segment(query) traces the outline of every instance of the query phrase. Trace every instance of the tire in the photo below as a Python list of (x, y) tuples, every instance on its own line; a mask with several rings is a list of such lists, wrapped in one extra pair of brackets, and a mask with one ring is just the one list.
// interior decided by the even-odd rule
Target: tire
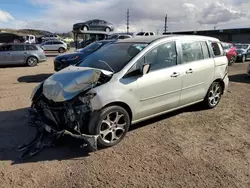
[(242, 63), (245, 63), (246, 61), (246, 55), (243, 55), (242, 58)]
[(88, 31), (88, 27), (87, 26), (83, 26), (82, 30), (84, 31)]
[(91, 117), (90, 122), (88, 128), (89, 133), (93, 135), (100, 135), (97, 140), (97, 144), (99, 148), (105, 148), (113, 146), (117, 144), (123, 139), (126, 134), (128, 130), (130, 125), (130, 121), (131, 121), (128, 113), (125, 109), (119, 106), (110, 106), (103, 109), (98, 112)]
[(228, 66), (229, 65), (230, 66), (236, 62), (236, 57), (235, 56), (231, 56), (229, 60)]
[(219, 104), (222, 94), (223, 90), (222, 89), (222, 85), (218, 82), (213, 82), (209, 89), (205, 98), (204, 99), (203, 104), (205, 108), (210, 109), (214, 108)]
[(106, 32), (110, 32), (111, 30), (108, 26), (105, 30)]
[(28, 58), (26, 62), (27, 65), (31, 67), (37, 66), (38, 62), (38, 59), (35, 57), (32, 56)]
[(59, 53), (64, 53), (66, 50), (64, 48), (60, 47), (58, 50)]

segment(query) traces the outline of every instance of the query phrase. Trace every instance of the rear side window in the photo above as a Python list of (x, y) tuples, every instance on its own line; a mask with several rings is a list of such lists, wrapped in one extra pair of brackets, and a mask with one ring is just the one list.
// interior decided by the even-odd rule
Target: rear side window
[(214, 56), (218, 57), (219, 56), (223, 56), (224, 52), (223, 54), (223, 49), (221, 44), (216, 42), (211, 42), (211, 46), (213, 50)]
[(199, 42), (201, 43), (203, 55), (204, 59), (206, 59), (210, 58), (210, 55), (208, 47), (207, 42), (203, 41)]
[(149, 33), (146, 33), (145, 36), (149, 36)]
[(12, 51), (24, 51), (24, 45), (12, 45)]
[(200, 42), (198, 41), (187, 41), (185, 42), (181, 42), (181, 44), (183, 55), (183, 63), (185, 63), (199, 60), (203, 59), (202, 51)]
[(150, 35), (154, 35), (151, 31), (150, 34)]
[(26, 50), (34, 51), (37, 50), (37, 47), (36, 47), (32, 45), (27, 45), (26, 48)]
[(11, 51), (12, 50), (12, 46), (10, 45), (3, 45), (1, 46), (0, 47), (0, 51)]

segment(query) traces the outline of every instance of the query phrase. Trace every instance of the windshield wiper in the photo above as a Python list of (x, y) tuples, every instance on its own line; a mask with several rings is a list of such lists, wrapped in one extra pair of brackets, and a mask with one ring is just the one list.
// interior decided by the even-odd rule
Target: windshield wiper
[(108, 63), (102, 60), (98, 60), (98, 61), (103, 63), (107, 65), (110, 69), (112, 72), (112, 73), (116, 72), (111, 68), (111, 66), (107, 64)]

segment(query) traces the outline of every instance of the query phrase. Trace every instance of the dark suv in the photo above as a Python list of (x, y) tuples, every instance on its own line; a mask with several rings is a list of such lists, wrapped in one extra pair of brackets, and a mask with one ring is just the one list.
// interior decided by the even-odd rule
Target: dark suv
[(93, 19), (95, 20), (90, 20), (86, 22), (81, 23), (77, 23), (73, 25), (73, 30), (75, 31), (79, 30), (88, 31), (88, 30), (93, 31), (103, 31), (110, 32), (114, 30), (114, 28), (112, 24), (106, 21), (97, 19)]

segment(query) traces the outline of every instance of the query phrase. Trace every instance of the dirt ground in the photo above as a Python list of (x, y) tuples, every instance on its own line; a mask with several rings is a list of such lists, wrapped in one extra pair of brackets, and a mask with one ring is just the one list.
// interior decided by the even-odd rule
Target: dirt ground
[(160, 187), (187, 188), (191, 187), (212, 188), (250, 188), (250, 182), (250, 79), (246, 75), (247, 64), (238, 63), (229, 68), (230, 78), (229, 92), (222, 100), (218, 107), (212, 110), (203, 110), (197, 105), (132, 126), (124, 140), (118, 145), (108, 149), (98, 151), (94, 153), (88, 153), (87, 150), (64, 146), (46, 149), (36, 156), (26, 161), (19, 161), (17, 158), (20, 153), (16, 151), (17, 146), (26, 142), (33, 136), (34, 130), (26, 125), (26, 118), (27, 108), (30, 104), (30, 95), (34, 87), (53, 73), (53, 55), (50, 55), (48, 61), (32, 68), (26, 67), (10, 67), (0, 68), (0, 187), (6, 188), (11, 187), (39, 188), (44, 187), (121, 187)]

